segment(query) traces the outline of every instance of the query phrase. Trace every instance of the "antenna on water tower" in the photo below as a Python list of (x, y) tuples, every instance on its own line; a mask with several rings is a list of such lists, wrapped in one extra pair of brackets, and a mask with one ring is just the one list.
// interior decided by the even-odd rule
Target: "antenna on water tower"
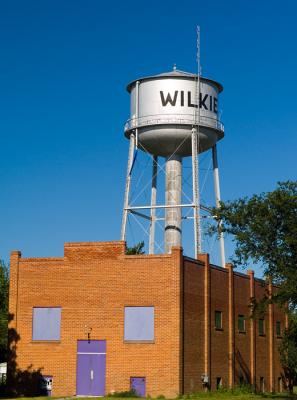
[(195, 91), (195, 96), (197, 107), (194, 108), (194, 124), (192, 127), (192, 174), (193, 186), (194, 222), (194, 248), (195, 258), (199, 257), (197, 254), (202, 252), (201, 234), (200, 213), (200, 206), (199, 183), (199, 151), (200, 145), (199, 141), (200, 135), (199, 136), (200, 118), (200, 94), (201, 90), (200, 85), (200, 76), (201, 72), (200, 61), (200, 28), (201, 27), (197, 26), (197, 53), (196, 57), (197, 67), (197, 75)]
[[(156, 245), (161, 252), (170, 253), (173, 246), (180, 246), (182, 242), (182, 222), (193, 218), (194, 249), (195, 259), (202, 250), (201, 229), (201, 212), (210, 214), (210, 207), (200, 204), (199, 173), (199, 154), (212, 149), (215, 197), (217, 207), (220, 201), (220, 194), (216, 142), (224, 137), (224, 128), (219, 119), (218, 110), (218, 97), (223, 88), (219, 83), (201, 76), (200, 55), (200, 27), (197, 25), (197, 73), (194, 74), (178, 70), (175, 63), (172, 71), (153, 76), (144, 77), (131, 82), (127, 87), (131, 100), (131, 113), (130, 118), (125, 125), (125, 135), (130, 141), (128, 160), (123, 213), (121, 239), (126, 241), (127, 222), (129, 216), (133, 216), (141, 228), (147, 235), (149, 239), (149, 253), (154, 254)], [(152, 174), (150, 180), (141, 186), (133, 199), (130, 194), (132, 178), (139, 150), (151, 158)], [(185, 194), (186, 186), (182, 184), (183, 159), (187, 157), (191, 157), (192, 181), (192, 194)], [(165, 203), (157, 203), (157, 186), (161, 171), (165, 173)], [(164, 222), (164, 246), (160, 246), (155, 239), (157, 223)], [(144, 190), (150, 186), (150, 204), (137, 204)], [(225, 267), (224, 242), (224, 235), (220, 234), (221, 264)], [(139, 221), (149, 222), (148, 229)], [(161, 211), (162, 215), (156, 216), (156, 211)], [(186, 215), (183, 210), (188, 211)]]

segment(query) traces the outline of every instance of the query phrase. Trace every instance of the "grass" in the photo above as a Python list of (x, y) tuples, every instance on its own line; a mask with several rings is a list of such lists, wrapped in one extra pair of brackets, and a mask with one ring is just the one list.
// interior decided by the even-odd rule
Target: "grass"
[[(244, 388), (235, 388), (233, 391), (224, 389), (216, 391), (208, 392), (201, 392), (189, 395), (184, 395), (177, 398), (176, 400), (197, 400), (201, 399), (208, 400), (262, 400), (266, 399), (277, 400), (297, 400), (297, 387), (294, 387), (294, 394), (295, 395), (291, 396), (287, 393), (277, 393), (273, 394), (269, 393), (260, 394), (256, 394), (248, 392), (248, 388)], [(22, 397), (17, 399), (26, 400), (86, 400), (90, 400), (90, 397), (74, 397), (71, 396), (67, 397)], [(116, 392), (113, 396), (97, 397), (91, 398), (91, 400), (135, 400), (135, 397), (128, 397), (129, 392), (119, 392), (119, 397)], [(148, 395), (145, 399), (148, 400), (166, 400), (164, 396), (161, 394), (154, 399)], [(14, 400), (12, 397), (6, 400)], [(125, 396), (121, 395), (121, 393), (125, 393)], [(5, 400), (5, 398), (1, 398), (1, 399)]]
[[(267, 393), (263, 394), (243, 393), (238, 392), (234, 391), (233, 392), (225, 390), (227, 391), (217, 391), (206, 393), (200, 392), (195, 394), (182, 396), (178, 399), (183, 400), (197, 400), (201, 399), (220, 400), (262, 400), (266, 399), (279, 400), (292, 399), (297, 400), (297, 394), (292, 397), (285, 393), (279, 394), (273, 394)], [(51, 397), (52, 400), (58, 399), (71, 400), (90, 400), (90, 397), (83, 398), (85, 397)], [(95, 397), (91, 399), (92, 400), (123, 400), (123, 397), (107, 397)], [(25, 400), (49, 400), (49, 397), (22, 397), (18, 399)], [(125, 400), (135, 400), (135, 398), (126, 397)], [(145, 399), (151, 399), (149, 396)], [(9, 400), (13, 400), (11, 397)]]

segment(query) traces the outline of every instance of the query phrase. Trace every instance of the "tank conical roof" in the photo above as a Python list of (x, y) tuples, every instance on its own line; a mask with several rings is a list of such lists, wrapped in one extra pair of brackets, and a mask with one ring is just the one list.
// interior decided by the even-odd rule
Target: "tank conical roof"
[(190, 77), (194, 78), (198, 76), (197, 75), (185, 71), (179, 70), (175, 68), (172, 71), (163, 73), (157, 75), (155, 76), (162, 77), (172, 76), (183, 77)]
[[(197, 78), (197, 74), (195, 74), (188, 72), (176, 69), (175, 65), (172, 71), (167, 72), (151, 76), (143, 77), (135, 80), (131, 82), (127, 85), (127, 90), (130, 94), (132, 88), (135, 84), (137, 81), (142, 82), (143, 81), (156, 79), (161, 78), (176, 78), (193, 79)], [(213, 80), (207, 78), (201, 77), (200, 78), (202, 82), (208, 82), (213, 84), (218, 87), (219, 92), (222, 92), (223, 88), (223, 86), (219, 83)]]

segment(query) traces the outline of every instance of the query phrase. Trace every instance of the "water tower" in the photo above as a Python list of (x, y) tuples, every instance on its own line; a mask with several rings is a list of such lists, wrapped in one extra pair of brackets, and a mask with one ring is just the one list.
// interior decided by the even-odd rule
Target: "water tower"
[[(192, 216), (193, 222), (193, 239), (196, 258), (201, 249), (201, 234), (200, 211), (209, 209), (200, 204), (199, 181), (199, 154), (203, 152), (212, 151), (214, 180), (215, 204), (219, 205), (220, 197), (219, 180), (216, 143), (224, 137), (224, 128), (218, 117), (218, 109), (219, 95), (223, 89), (222, 85), (213, 80), (202, 77), (198, 74), (194, 74), (177, 70), (175, 66), (172, 71), (153, 76), (144, 77), (129, 83), (127, 87), (131, 100), (131, 110), (130, 117), (125, 126), (125, 136), (130, 140), (122, 226), (121, 239), (125, 241), (128, 214), (132, 213), (138, 217), (148, 218), (150, 222), (149, 233), (149, 253), (154, 253), (156, 209), (164, 209), (164, 252), (169, 253), (172, 246), (182, 245), (182, 209), (190, 207), (193, 211)], [(137, 149), (149, 154), (152, 159), (151, 203), (138, 206), (132, 206), (129, 200), (131, 182)], [(182, 163), (184, 157), (192, 157), (192, 202), (182, 203)], [(165, 204), (156, 204), (158, 161), (163, 156), (166, 160), (165, 169)], [(221, 234), (220, 238), (221, 260), (223, 267), (225, 263), (223, 238)], [(143, 210), (149, 211), (149, 217)]]

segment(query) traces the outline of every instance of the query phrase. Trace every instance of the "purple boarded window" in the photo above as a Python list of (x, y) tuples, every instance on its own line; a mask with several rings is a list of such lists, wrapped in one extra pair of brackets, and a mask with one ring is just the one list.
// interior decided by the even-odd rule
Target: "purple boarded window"
[(125, 307), (124, 335), (124, 339), (128, 341), (150, 341), (154, 340), (154, 307)]
[(61, 307), (41, 307), (43, 308), (33, 307), (33, 325), (32, 340), (42, 340), (46, 341), (55, 340), (60, 340), (61, 315)]
[(144, 377), (131, 377), (130, 380), (130, 388), (135, 391), (136, 394), (141, 397), (145, 397), (146, 393), (146, 378)]

